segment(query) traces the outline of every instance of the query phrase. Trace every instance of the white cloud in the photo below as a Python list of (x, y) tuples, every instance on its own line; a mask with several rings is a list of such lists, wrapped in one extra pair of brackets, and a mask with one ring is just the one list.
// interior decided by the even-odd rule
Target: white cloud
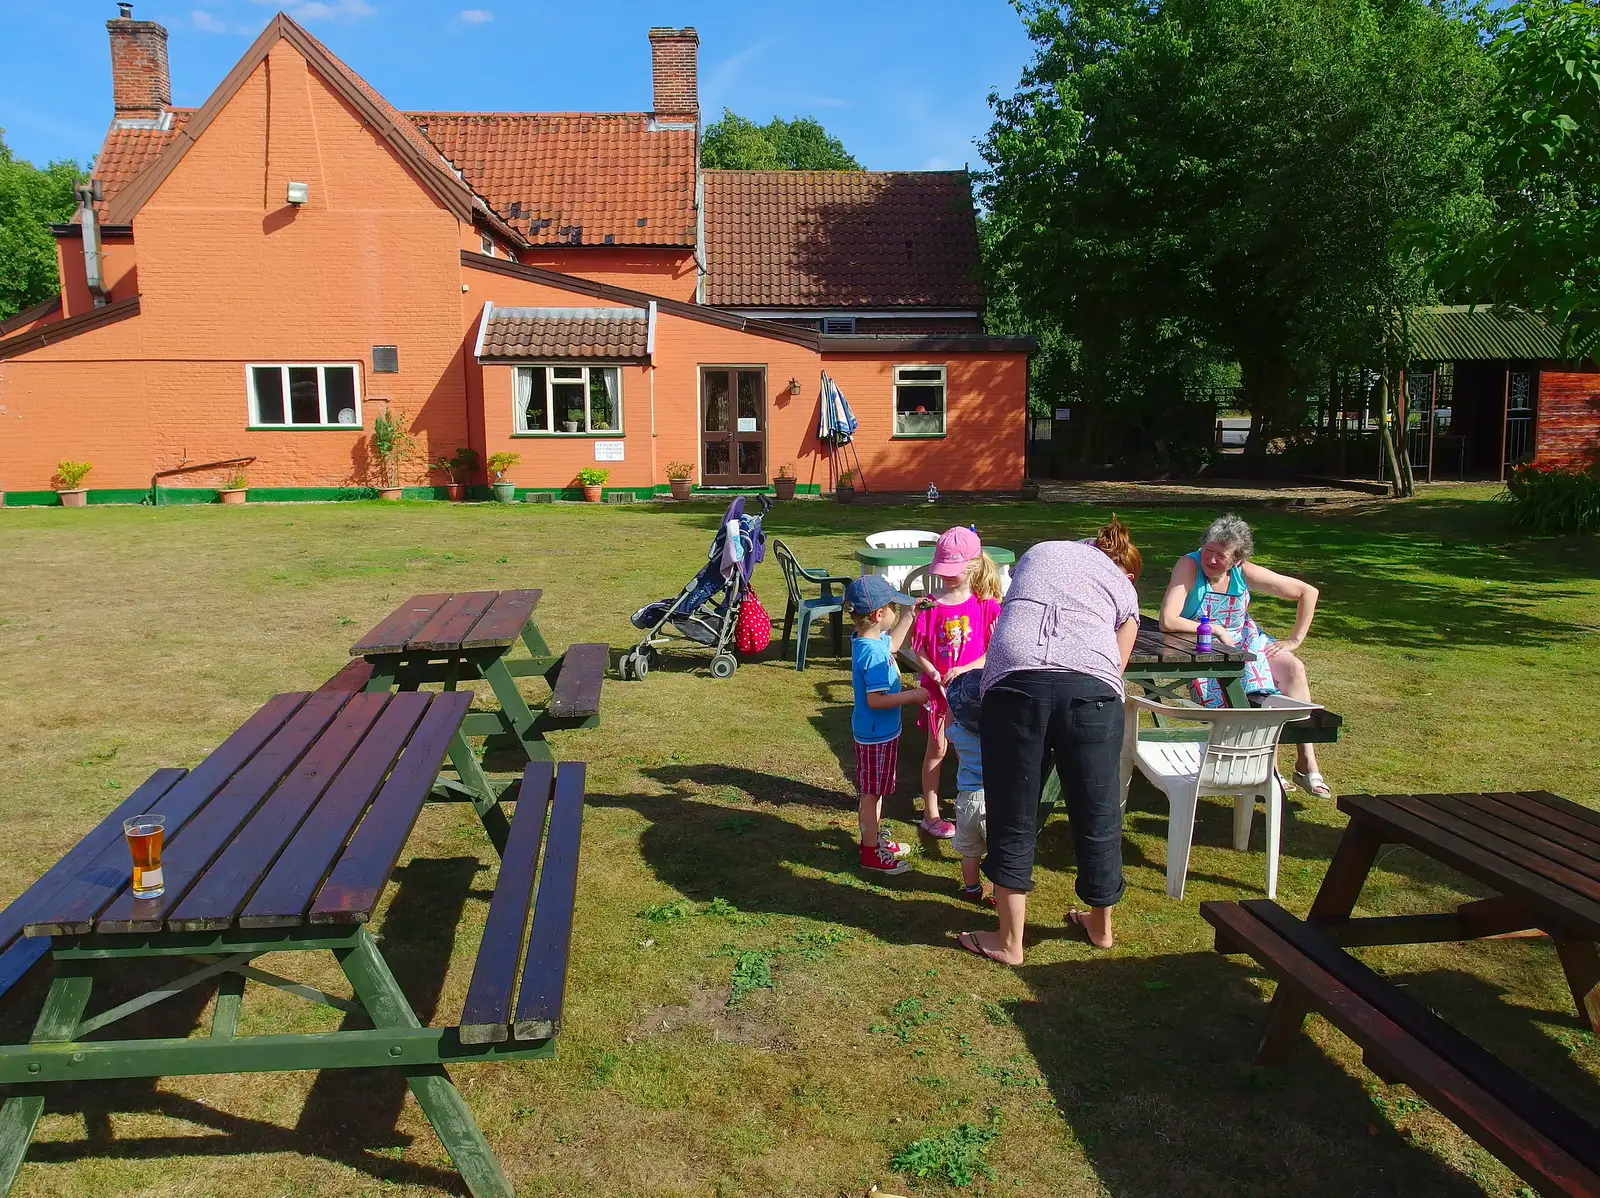
[(201, 10), (194, 10), (191, 14), (192, 23), (196, 30), (204, 33), (217, 34), (226, 34), (231, 31), (227, 23), (208, 12)]
[(774, 39), (768, 39), (742, 50), (719, 63), (706, 75), (701, 84), (702, 104), (705, 111), (719, 114), (725, 95), (747, 66), (774, 45)]
[(378, 10), (364, 0), (310, 0), (310, 2), (294, 4), (288, 10), (291, 16), (304, 23), (323, 21), (352, 22), (372, 15)]
[(460, 12), (457, 19), (464, 24), (473, 25), (479, 25), (491, 22), (494, 18), (493, 12), (485, 9), (467, 9)]

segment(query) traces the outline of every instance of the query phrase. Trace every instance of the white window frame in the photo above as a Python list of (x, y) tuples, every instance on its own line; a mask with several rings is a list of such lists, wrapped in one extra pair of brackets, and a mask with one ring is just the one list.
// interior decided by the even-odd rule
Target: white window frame
[[(246, 364), (245, 371), (248, 428), (265, 430), (297, 430), (322, 429), (360, 430), (364, 427), (362, 370), (359, 362), (299, 362), (283, 363), (263, 362)], [(288, 370), (303, 368), (317, 370), (319, 411), (323, 419), (315, 424), (293, 422)], [(328, 402), (325, 371), (331, 368), (348, 368), (353, 372), (356, 421), (352, 425), (328, 421)], [(283, 423), (264, 423), (260, 418), (255, 372), (262, 369), (279, 369), (281, 376), (285, 419)]]
[[(623, 371), (620, 364), (601, 362), (575, 362), (517, 363), (513, 375), (513, 435), (532, 437), (619, 438), (623, 436), (624, 420)], [(584, 417), (583, 428), (570, 434), (557, 426), (564, 421), (554, 419), (554, 387), (557, 381), (553, 372), (558, 369), (578, 369), (583, 371)], [(615, 404), (615, 428), (592, 429), (590, 371), (609, 370), (615, 372), (617, 381)], [(525, 404), (523, 400), (521, 380), (525, 372), (530, 373), (535, 370), (545, 371), (545, 394), (547, 430), (532, 429), (525, 427)], [(569, 385), (577, 380), (562, 378), (561, 382)]]
[[(949, 434), (948, 391), (948, 375), (946, 366), (941, 363), (898, 364), (893, 368), (890, 401), (891, 439), (938, 439)], [(938, 388), (940, 395), (939, 415), (940, 427), (938, 432), (901, 432), (899, 424), (898, 390), (903, 386), (912, 387)], [(902, 371), (921, 371), (938, 370), (939, 376), (938, 381), (919, 379), (902, 379)]]
[(483, 254), (492, 257), (496, 256), (496, 244), (493, 239), (486, 234), (480, 234), (480, 249)]

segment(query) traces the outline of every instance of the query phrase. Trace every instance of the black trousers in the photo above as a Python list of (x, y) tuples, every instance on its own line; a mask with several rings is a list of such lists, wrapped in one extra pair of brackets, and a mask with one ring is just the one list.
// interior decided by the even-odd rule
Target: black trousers
[(981, 728), (988, 848), (981, 870), (998, 886), (1024, 892), (1031, 891), (1040, 798), (1046, 761), (1053, 754), (1067, 808), (1077, 861), (1076, 893), (1088, 906), (1107, 907), (1117, 903), (1124, 893), (1119, 773), (1124, 721), (1123, 700), (1107, 683), (1080, 673), (1058, 670), (1029, 670), (1005, 675), (990, 686), (982, 701)]

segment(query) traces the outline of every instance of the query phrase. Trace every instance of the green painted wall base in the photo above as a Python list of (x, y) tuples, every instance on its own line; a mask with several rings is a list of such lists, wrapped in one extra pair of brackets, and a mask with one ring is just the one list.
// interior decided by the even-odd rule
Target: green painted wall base
[[(217, 489), (159, 487), (153, 492), (147, 489), (90, 489), (86, 495), (88, 505), (150, 505), (163, 506), (219, 504)], [(336, 502), (378, 499), (378, 490), (368, 487), (350, 486), (342, 487), (248, 487), (246, 503)], [(515, 492), (517, 502), (584, 502), (582, 488), (517, 488)], [(4, 491), (0, 506), (11, 507), (62, 506), (57, 491)], [(603, 498), (626, 495), (644, 503), (669, 498), (670, 487), (663, 484), (632, 488), (604, 488)], [(448, 501), (448, 489), (442, 486), (409, 486), (402, 489), (402, 500)], [(741, 494), (774, 494), (771, 486), (761, 489), (691, 489), (695, 498), (716, 499)], [(469, 502), (489, 502), (494, 498), (488, 486), (469, 486), (465, 495)], [(819, 495), (822, 488), (814, 483), (796, 486), (796, 495)]]

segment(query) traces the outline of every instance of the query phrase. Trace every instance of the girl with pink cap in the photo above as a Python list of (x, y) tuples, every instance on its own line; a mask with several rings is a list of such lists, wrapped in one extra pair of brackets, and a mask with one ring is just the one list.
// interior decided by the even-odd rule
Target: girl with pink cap
[(922, 684), (931, 696), (919, 723), (927, 730), (927, 745), (922, 770), (924, 814), (918, 827), (933, 838), (950, 839), (956, 834), (955, 825), (940, 817), (938, 793), (942, 763), (947, 750), (946, 728), (951, 715), (944, 697), (944, 687), (961, 674), (983, 668), (990, 638), (1001, 611), (999, 576), (994, 562), (984, 554), (978, 534), (966, 527), (954, 527), (939, 537), (929, 570), (932, 599), (919, 602), (911, 639), (912, 658), (923, 673)]

